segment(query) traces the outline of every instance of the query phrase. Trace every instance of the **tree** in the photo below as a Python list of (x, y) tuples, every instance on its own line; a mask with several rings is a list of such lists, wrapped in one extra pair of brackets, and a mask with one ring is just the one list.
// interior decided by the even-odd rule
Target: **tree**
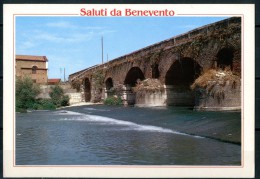
[(19, 109), (25, 109), (32, 108), (35, 102), (37, 95), (41, 94), (40, 93), (40, 89), (39, 85), (35, 84), (30, 77), (27, 76), (23, 78), (16, 78), (16, 108)]

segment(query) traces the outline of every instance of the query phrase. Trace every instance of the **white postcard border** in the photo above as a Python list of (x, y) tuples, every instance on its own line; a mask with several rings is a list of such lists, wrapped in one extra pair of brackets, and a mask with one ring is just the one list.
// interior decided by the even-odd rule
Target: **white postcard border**
[[(18, 5), (4, 4), (4, 56), (3, 60), (4, 66), (4, 115), (3, 119), (4, 133), (4, 159), (3, 163), (4, 169), (4, 177), (15, 177), (129, 177), (163, 177), (167, 178), (180, 177), (254, 177), (254, 98), (254, 91), (255, 87), (254, 82), (254, 58), (254, 47), (254, 5), (244, 4), (237, 5), (233, 4), (229, 5), (222, 5), (218, 4), (214, 5), (207, 4), (201, 5), (179, 5), (175, 4), (159, 5), (116, 5), (112, 4), (108, 5), (103, 5), (83, 4), (75, 5), (21, 4)], [(242, 40), (242, 49), (241, 53), (242, 57), (242, 99), (243, 103), (242, 116), (242, 166), (17, 166), (14, 162), (14, 158), (15, 122), (15, 101), (14, 97), (15, 87), (14, 77), (15, 39), (15, 29), (14, 25), (15, 16), (21, 15), (32, 16), (41, 16), (45, 15), (56, 16), (80, 16), (80, 8), (107, 8), (109, 11), (115, 8), (124, 11), (125, 7), (140, 10), (147, 9), (145, 10), (171, 9), (175, 11), (175, 16), (226, 16), (228, 15), (241, 16), (243, 25), (242, 29), (243, 33)]]

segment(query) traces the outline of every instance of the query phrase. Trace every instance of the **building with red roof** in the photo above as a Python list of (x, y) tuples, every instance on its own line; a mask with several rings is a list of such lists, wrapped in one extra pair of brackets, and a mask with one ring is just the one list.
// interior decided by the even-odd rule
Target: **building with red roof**
[(54, 79), (48, 79), (48, 85), (56, 85), (60, 84), (61, 80), (62, 79), (56, 78), (52, 78)]
[(16, 71), (16, 76), (19, 77), (23, 78), (23, 77), (27, 76), (31, 77), (34, 82), (40, 84), (47, 84), (48, 76), (48, 60), (46, 56), (39, 56), (21, 55), (16, 55), (16, 61), (15, 65)]

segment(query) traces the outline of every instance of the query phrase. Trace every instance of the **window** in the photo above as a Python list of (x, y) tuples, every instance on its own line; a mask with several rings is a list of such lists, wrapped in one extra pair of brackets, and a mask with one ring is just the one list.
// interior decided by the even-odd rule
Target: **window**
[(32, 74), (36, 74), (37, 68), (37, 66), (33, 66), (32, 69)]

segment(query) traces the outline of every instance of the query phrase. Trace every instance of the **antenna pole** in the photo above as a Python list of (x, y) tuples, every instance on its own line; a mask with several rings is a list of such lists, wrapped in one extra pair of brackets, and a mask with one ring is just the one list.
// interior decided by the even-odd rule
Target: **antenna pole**
[(103, 63), (103, 35), (101, 39), (102, 51), (102, 65)]
[(64, 83), (65, 81), (65, 66), (64, 68)]

